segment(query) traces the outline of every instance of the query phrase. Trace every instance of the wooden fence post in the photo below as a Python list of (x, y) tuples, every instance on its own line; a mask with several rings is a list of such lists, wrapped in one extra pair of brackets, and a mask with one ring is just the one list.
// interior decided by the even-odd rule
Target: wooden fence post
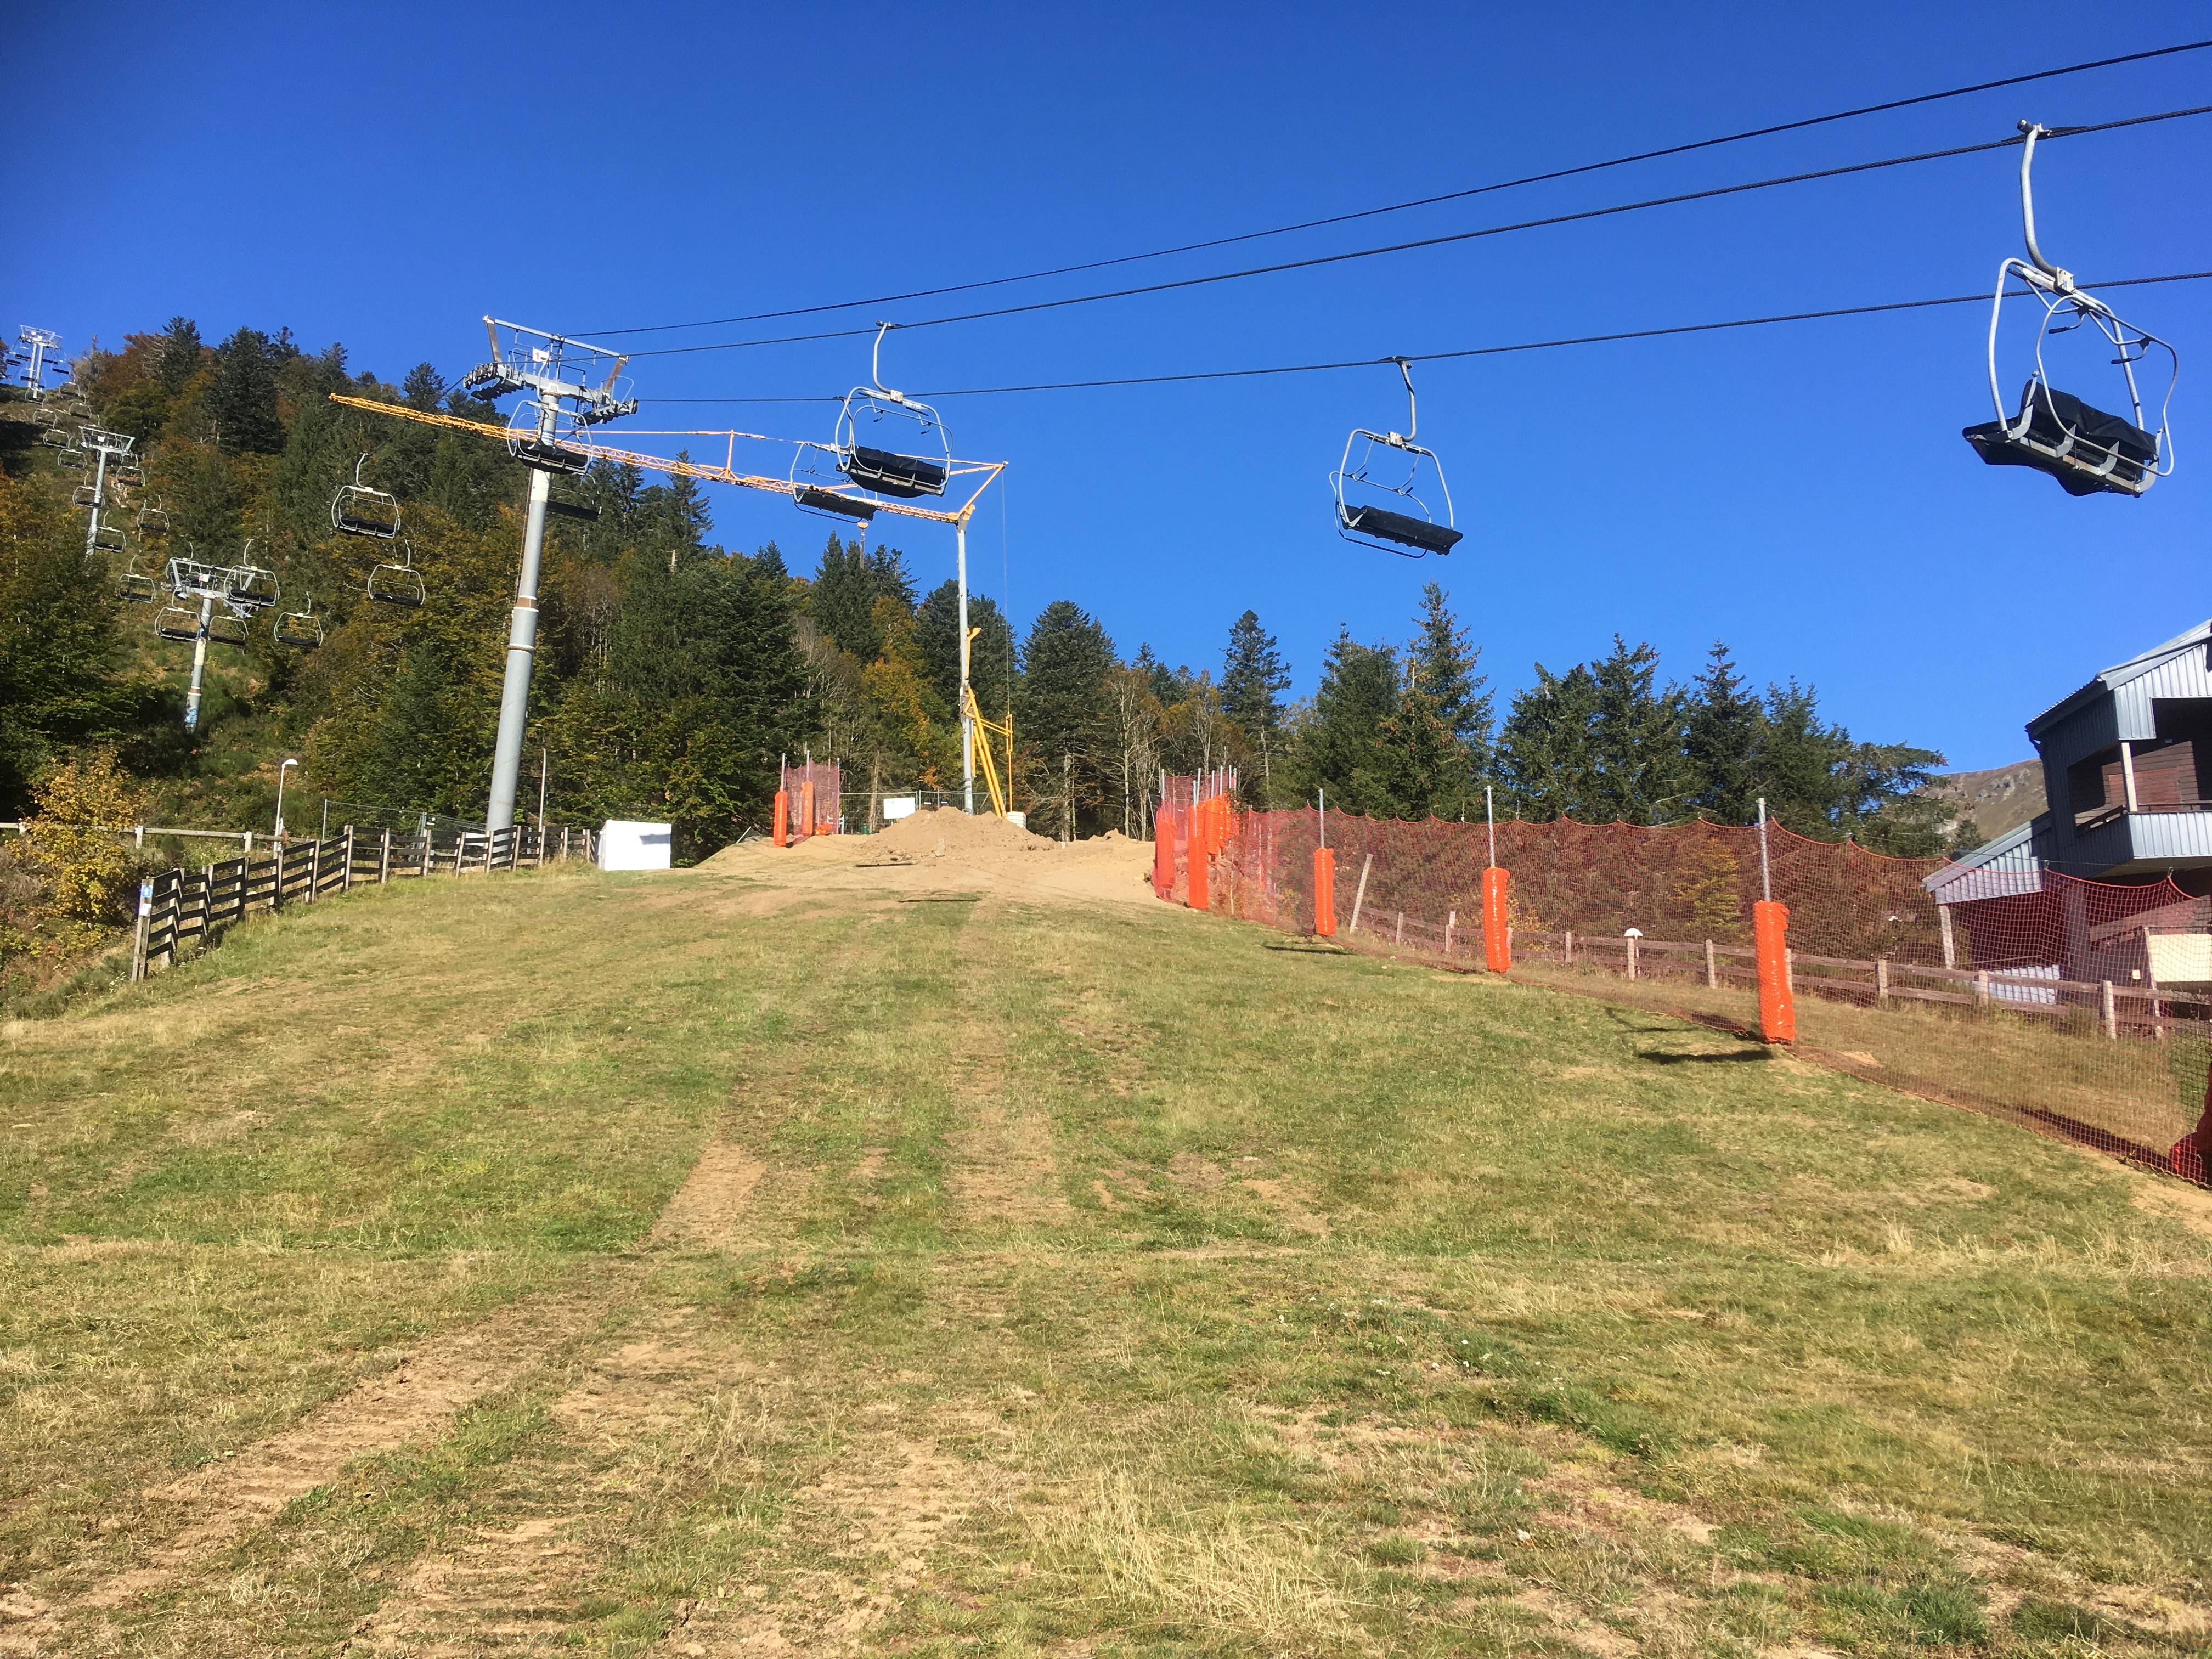
[(1444, 953), (1449, 959), (1452, 952), (1454, 934), (1455, 930), (1456, 913), (1455, 909), (1448, 912), (1448, 919), (1444, 939)]
[(1574, 963), (1574, 935), (1571, 929), (1563, 930), (1564, 964), (1571, 966)]
[(1706, 983), (1709, 988), (1718, 988), (1716, 943), (1709, 938), (1705, 942), (1705, 950)]
[(2114, 982), (2108, 979), (2100, 982), (2100, 1012), (2104, 1031), (2108, 1039), (2118, 1041), (2118, 1026)]
[(1639, 939), (1633, 931), (1626, 934), (1626, 978), (1632, 981), (1638, 978)]
[(565, 825), (562, 830), (560, 862), (565, 864), (570, 858), (570, 828)]
[(1355, 894), (1355, 901), (1347, 930), (1347, 933), (1356, 933), (1364, 902), (1364, 890), (1371, 867), (1372, 857), (1371, 852), (1364, 856), (1360, 877)]
[(1784, 984), (1794, 1003), (1794, 949), (1785, 948), (1783, 957)]
[(1987, 970), (1979, 970), (1975, 974), (1973, 995), (1978, 1010), (1986, 1012), (1990, 1000), (1990, 975)]
[(1396, 912), (1396, 919), (1394, 937), (1394, 945), (1402, 945), (1403, 933), (1404, 914), (1402, 910)]
[(343, 864), (340, 886), (341, 892), (349, 892), (353, 878), (356, 846), (355, 827), (349, 824), (343, 830)]
[(387, 884), (390, 878), (391, 847), (391, 832), (387, 826), (380, 831), (378, 866), (378, 884)]
[(270, 907), (272, 910), (281, 908), (283, 898), (283, 890), (286, 873), (288, 844), (281, 839), (276, 842), (275, 878), (271, 889)]
[(1940, 928), (1943, 965), (1947, 969), (1956, 969), (1954, 938), (1950, 905), (1938, 905), (1937, 908)]
[(1890, 996), (1889, 966), (1887, 959), (1885, 956), (1875, 960), (1875, 988), (1878, 1005), (1886, 1005)]
[(130, 978), (132, 982), (143, 981), (147, 975), (147, 956), (150, 923), (152, 883), (143, 880), (140, 884)]
[(423, 847), (420, 873), (422, 878), (427, 878), (433, 872), (434, 844), (432, 837), (426, 827), (424, 834)]
[(320, 868), (320, 856), (324, 842), (319, 837), (311, 843), (307, 894), (307, 902), (313, 903), (319, 896)]

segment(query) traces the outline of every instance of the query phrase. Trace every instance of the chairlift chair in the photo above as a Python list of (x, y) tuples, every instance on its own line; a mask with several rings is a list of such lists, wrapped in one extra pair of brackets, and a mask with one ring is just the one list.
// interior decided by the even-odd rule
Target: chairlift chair
[(125, 531), (119, 526), (103, 525), (94, 529), (90, 545), (93, 550), (111, 553), (121, 553), (126, 550), (127, 540)]
[(58, 465), (73, 470), (82, 470), (88, 465), (84, 451), (73, 442), (65, 442), (58, 457)]
[(363, 483), (361, 474), (368, 457), (364, 452), (357, 462), (352, 483), (342, 485), (332, 499), (329, 517), (334, 531), (388, 540), (398, 534), (402, 510), (395, 495)]
[(159, 598), (160, 589), (155, 577), (137, 571), (134, 558), (118, 579), (118, 597), (126, 602), (153, 604)]
[(72, 505), (80, 507), (92, 507), (100, 505), (100, 495), (94, 484), (88, 483), (76, 486), (72, 494)]
[(153, 629), (161, 639), (187, 643), (197, 641), (200, 636), (200, 618), (198, 611), (176, 604), (165, 606), (156, 616)]
[(281, 597), (281, 586), (274, 571), (247, 562), (252, 542), (249, 539), (240, 555), (240, 562), (229, 568), (226, 574), (224, 599), (232, 608), (244, 614), (252, 614), (277, 605)]
[(249, 642), (246, 618), (237, 614), (217, 611), (211, 616), (209, 625), (208, 638), (210, 643), (242, 647)]
[[(872, 356), (871, 385), (852, 388), (841, 406), (834, 445), (838, 470), (854, 486), (879, 496), (908, 499), (945, 494), (952, 462), (949, 434), (935, 409), (883, 384), (880, 378), (880, 348), (884, 336), (894, 325), (880, 322)], [(875, 436), (878, 431), (886, 435), (883, 442), (862, 443), (863, 435)], [(890, 441), (890, 434), (904, 437), (905, 448)]]
[(305, 610), (298, 611), (279, 611), (272, 627), (273, 638), (282, 646), (319, 647), (323, 641), (324, 635), (319, 619), (314, 615), (311, 592)]
[[(1963, 436), (1988, 465), (2028, 467), (2051, 476), (2072, 496), (2113, 493), (2138, 497), (2173, 468), (2167, 413), (2179, 368), (2172, 345), (2120, 318), (2105, 301), (2081, 292), (2070, 272), (2046, 260), (2038, 245), (2031, 183), (2032, 160), (2038, 139), (2060, 131), (2024, 121), (2020, 181), (2027, 260), (2010, 256), (2000, 264), (1988, 335), (1988, 378), (1997, 420), (1964, 428)], [(2121, 370), (2130, 419), (2110, 413), (2053, 386), (2045, 357), (2047, 343), (2087, 326), (2114, 352), (2109, 362)], [(2014, 413), (2005, 405), (1998, 363), (1998, 338), (2008, 282), (2016, 275), (2043, 308), (2033, 352), (2034, 366)], [(2166, 386), (2156, 405), (2157, 428), (2149, 430), (2136, 365), (2148, 359), (2154, 348), (2164, 353)]]
[(844, 454), (835, 447), (800, 441), (796, 447), (790, 477), (791, 494), (795, 505), (811, 514), (869, 524), (878, 510), (879, 502), (857, 492), (844, 475)]
[(573, 475), (586, 471), (593, 458), (588, 428), (564, 405), (556, 405), (550, 434), (540, 431), (541, 405), (538, 400), (526, 399), (516, 405), (510, 419), (507, 441), (510, 455), (529, 467), (555, 474)]
[(408, 609), (420, 608), (426, 601), (426, 591), (421, 574), (412, 568), (412, 544), (403, 538), (400, 542), (402, 555), (398, 561), (379, 563), (371, 569), (365, 587), (366, 596), (372, 600)]
[(149, 503), (141, 506), (136, 515), (136, 526), (143, 533), (167, 533), (168, 527), (168, 520), (165, 507), (157, 503)]
[[(1433, 451), (1417, 443), (1418, 411), (1407, 358), (1384, 359), (1399, 366), (1409, 401), (1409, 428), (1407, 434), (1355, 428), (1349, 434), (1339, 468), (1331, 474), (1339, 534), (1348, 542), (1409, 558), (1449, 555), (1464, 536), (1455, 528), (1452, 504), (1439, 459)], [(1420, 494), (1424, 459), (1443, 506), (1443, 520), (1438, 522)], [(1385, 465), (1395, 474), (1394, 454), (1404, 457), (1407, 468), (1403, 480), (1395, 483), (1371, 475), (1373, 467)]]

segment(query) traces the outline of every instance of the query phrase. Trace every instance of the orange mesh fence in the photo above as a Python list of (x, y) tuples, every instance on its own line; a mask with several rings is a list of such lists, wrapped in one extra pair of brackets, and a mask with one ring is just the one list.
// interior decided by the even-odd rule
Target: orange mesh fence
[(810, 762), (795, 764), (783, 763), (779, 793), (787, 812), (787, 836), (793, 842), (814, 835), (840, 834), (841, 767), (835, 762)]
[[(1939, 860), (1900, 860), (1769, 827), (1765, 848), (1773, 901), (1787, 920), (1781, 982), (1769, 994), (1766, 1031), (1820, 1047), (1843, 1065), (1890, 1085), (1991, 1112), (2161, 1169), (2203, 1178), (2212, 1029), (2212, 901), (2193, 898), (2166, 879), (2137, 886), (2091, 882), (2046, 872), (1974, 871)], [(1754, 919), (1763, 892), (1759, 829), (1697, 823), (1659, 828), (1510, 821), (1495, 826), (1504, 939), (1484, 927), (1487, 827), (1434, 820), (1413, 823), (1310, 811), (1239, 812), (1202, 780), (1169, 779), (1157, 820), (1154, 886), (1159, 897), (1305, 934), (1333, 919), (1337, 942), (1351, 949), (1425, 957), (1467, 969), (1510, 959), (1516, 977), (1762, 1029)], [(1316, 885), (1334, 887), (1318, 915)]]

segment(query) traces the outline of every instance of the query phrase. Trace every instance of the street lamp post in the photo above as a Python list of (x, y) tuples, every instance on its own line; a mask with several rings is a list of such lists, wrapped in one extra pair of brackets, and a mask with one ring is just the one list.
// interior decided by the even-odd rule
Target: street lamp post
[(289, 769), (300, 764), (296, 758), (287, 758), (280, 765), (279, 785), (274, 823), (274, 835), (281, 843), (285, 833), (283, 808), (286, 776)]

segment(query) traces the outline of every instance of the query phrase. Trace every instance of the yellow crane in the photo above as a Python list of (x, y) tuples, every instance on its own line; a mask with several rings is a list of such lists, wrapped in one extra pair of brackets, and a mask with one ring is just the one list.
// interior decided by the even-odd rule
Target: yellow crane
[[(596, 444), (587, 446), (556, 441), (556, 447), (574, 453), (583, 464), (596, 459), (793, 497), (800, 489), (787, 479), (739, 472), (735, 469), (734, 444), (739, 439), (787, 443), (798, 441), (734, 430), (644, 432), (638, 434), (726, 440), (728, 458), (723, 465), (678, 459)], [(955, 462), (951, 476), (976, 477), (975, 488), (963, 506), (949, 511), (922, 507), (894, 500), (872, 502), (873, 512), (949, 525), (963, 530), (982, 493), (1004, 469), (1005, 462)], [(507, 441), (510, 434), (507, 427), (436, 410), (427, 410), (343, 394), (329, 394), (331, 403), (371, 413)], [(810, 486), (816, 493), (858, 495)]]
[[(1003, 722), (993, 722), (982, 715), (970, 684), (962, 687), (966, 705), (963, 710), (976, 733), (975, 755), (981, 764), (994, 814), (1003, 820), (1008, 814), (1008, 799), (1014, 768), (1014, 741), (1011, 708)], [(990, 742), (994, 736), (1003, 736), (1006, 744), (1006, 779), (1003, 787)], [(969, 636), (971, 642), (982, 630), (973, 628)]]

